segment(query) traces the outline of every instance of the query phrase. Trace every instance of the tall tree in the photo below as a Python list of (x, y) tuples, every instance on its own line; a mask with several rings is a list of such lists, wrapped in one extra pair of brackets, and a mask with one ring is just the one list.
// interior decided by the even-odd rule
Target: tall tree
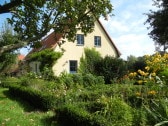
[[(54, 29), (56, 33), (61, 33), (62, 35), (70, 40), (74, 40), (77, 30), (80, 30), (85, 34), (92, 32), (94, 28), (94, 24), (95, 20), (99, 19), (100, 16), (104, 16), (106, 19), (106, 16), (112, 12), (112, 6), (110, 2), (110, 0), (9, 0), (11, 1), (0, 6), (0, 14), (5, 13), (11, 13), (13, 18), (9, 19), (8, 18), (9, 23), (13, 25), (14, 26), (14, 30), (19, 34), (20, 41), (14, 44), (5, 46), (0, 48), (0, 55), (4, 52), (12, 49), (21, 47), (25, 45), (33, 45), (37, 42), (44, 36), (52, 29)], [(75, 27), (78, 26), (78, 28)]]
[(168, 47), (168, 0), (153, 0), (154, 4), (158, 9), (159, 10), (155, 11), (150, 10), (150, 13), (146, 14), (148, 15), (148, 19), (147, 19), (146, 23), (149, 23), (150, 25), (149, 29), (150, 28), (152, 29), (149, 34), (150, 36), (155, 42), (164, 47), (164, 50), (165, 52)]
[[(9, 50), (11, 51), (7, 51), (1, 55), (0, 56), (0, 74), (5, 73), (6, 73), (10, 70), (8, 69), (11, 69), (12, 63), (13, 65), (16, 61), (17, 54), (16, 54), (15, 50)], [(13, 32), (11, 29), (10, 25), (6, 23), (5, 23), (2, 30), (0, 32), (0, 48), (7, 45), (11, 44), (15, 44), (16, 41), (18, 41), (17, 37)]]

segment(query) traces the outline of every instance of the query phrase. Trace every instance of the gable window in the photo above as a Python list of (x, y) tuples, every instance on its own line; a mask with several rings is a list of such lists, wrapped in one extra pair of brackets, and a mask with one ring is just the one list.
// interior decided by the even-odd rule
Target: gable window
[(101, 46), (101, 37), (99, 36), (94, 36), (94, 46)]
[(84, 45), (84, 35), (82, 34), (77, 34), (77, 45)]
[(77, 60), (70, 60), (69, 63), (69, 68), (70, 66), (69, 70), (70, 68), (70, 73), (77, 73)]

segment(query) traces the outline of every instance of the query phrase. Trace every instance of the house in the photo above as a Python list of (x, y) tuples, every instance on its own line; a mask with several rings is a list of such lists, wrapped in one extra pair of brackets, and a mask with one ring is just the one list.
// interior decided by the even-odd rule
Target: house
[[(84, 48), (95, 48), (102, 56), (103, 57), (107, 55), (115, 57), (119, 57), (120, 56), (120, 52), (119, 51), (110, 37), (104, 28), (99, 20), (98, 19), (95, 23), (95, 27), (94, 31), (86, 36), (80, 31), (77, 32), (75, 42), (68, 42), (68, 40), (63, 38), (60, 34), (56, 34), (54, 31), (41, 41), (42, 45), (40, 48), (31, 50), (31, 53), (38, 51), (40, 51), (44, 49), (51, 48), (55, 51), (61, 51), (61, 49), (62, 47), (65, 51), (63, 55), (60, 59), (57, 60), (57, 62), (52, 68), (53, 71), (56, 76), (60, 75), (63, 72), (71, 73), (75, 73), (77, 72), (77, 68), (79, 65), (81, 56), (84, 55)], [(38, 62), (31, 62), (30, 64), (31, 70), (37, 73), (40, 73), (39, 67), (40, 63)], [(60, 46), (58, 46), (58, 42), (59, 44), (62, 40), (66, 42)]]

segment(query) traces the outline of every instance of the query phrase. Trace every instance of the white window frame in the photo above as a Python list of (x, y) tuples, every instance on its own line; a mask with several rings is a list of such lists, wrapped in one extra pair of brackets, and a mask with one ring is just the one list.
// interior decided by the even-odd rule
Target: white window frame
[(94, 46), (97, 47), (101, 47), (101, 36), (94, 36)]
[(77, 45), (84, 45), (84, 35), (82, 34), (77, 34), (76, 37), (77, 41)]

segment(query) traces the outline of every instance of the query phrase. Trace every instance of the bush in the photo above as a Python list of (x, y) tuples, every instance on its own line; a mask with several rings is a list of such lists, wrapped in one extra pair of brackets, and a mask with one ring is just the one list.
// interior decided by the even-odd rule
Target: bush
[(6, 87), (7, 88), (11, 85), (15, 84), (19, 84), (20, 82), (21, 81), (17, 78), (13, 77), (0, 77), (0, 87)]
[(66, 74), (64, 73), (63, 75), (58, 78), (57, 83), (62, 83), (66, 85), (68, 89), (69, 88), (73, 88), (78, 86), (78, 85), (86, 87), (89, 86), (97, 84), (104, 84), (104, 77), (102, 76), (95, 76), (91, 74), (79, 74), (81, 73), (75, 74)]
[(114, 99), (116, 98), (112, 99), (107, 103), (104, 101), (100, 103), (93, 102), (89, 102), (73, 104), (68, 104), (60, 108), (56, 109), (56, 113), (58, 114), (58, 119), (63, 125), (84, 126), (121, 126), (123, 125), (128, 126), (132, 126), (133, 116), (132, 118), (132, 113), (129, 106), (124, 102), (119, 99)]
[(89, 112), (84, 109), (85, 102), (82, 106), (81, 102), (80, 104), (76, 104), (76, 105), (69, 104), (60, 108), (56, 109), (56, 112), (58, 116), (57, 117), (57, 118), (61, 124), (61, 125), (65, 126), (69, 125), (78, 126), (110, 126), (106, 119), (104, 117), (96, 115), (92, 116)]
[(41, 91), (34, 90), (30, 88), (17, 85), (10, 85), (9, 90), (9, 91), (12, 95), (13, 96), (20, 98), (28, 102), (34, 107), (38, 109), (44, 110), (44, 111), (55, 108), (56, 104), (57, 106), (56, 97), (54, 97), (54, 96), (44, 92), (39, 92)]
[(95, 73), (100, 76), (104, 76), (105, 82), (106, 84), (110, 84), (113, 82), (111, 81), (117, 80), (121, 78), (127, 73), (127, 69), (126, 64), (122, 59), (115, 58), (113, 57), (107, 56), (103, 59), (98, 63), (97, 62)]
[(102, 108), (102, 109), (97, 113), (101, 115), (109, 121), (110, 121), (113, 126), (119, 126), (117, 125), (121, 126), (123, 125), (128, 126), (132, 126), (133, 116), (131, 111), (131, 107), (122, 100), (123, 99), (108, 97), (103, 96), (96, 102), (102, 103), (100, 104), (104, 104)]
[[(106, 84), (111, 84), (111, 83), (114, 79), (118, 79), (124, 76), (127, 72), (127, 67), (125, 62), (121, 59), (116, 58), (109, 56), (107, 56), (103, 58), (101, 56), (95, 49), (90, 49), (86, 48), (85, 51), (85, 57), (82, 57), (80, 61), (80, 65), (79, 72), (83, 74), (92, 74), (98, 76), (103, 76)], [(91, 79), (88, 80), (89, 76), (88, 78), (87, 76), (87, 82), (90, 83), (89, 80), (91, 80)], [(92, 77), (90, 75), (90, 79)]]

